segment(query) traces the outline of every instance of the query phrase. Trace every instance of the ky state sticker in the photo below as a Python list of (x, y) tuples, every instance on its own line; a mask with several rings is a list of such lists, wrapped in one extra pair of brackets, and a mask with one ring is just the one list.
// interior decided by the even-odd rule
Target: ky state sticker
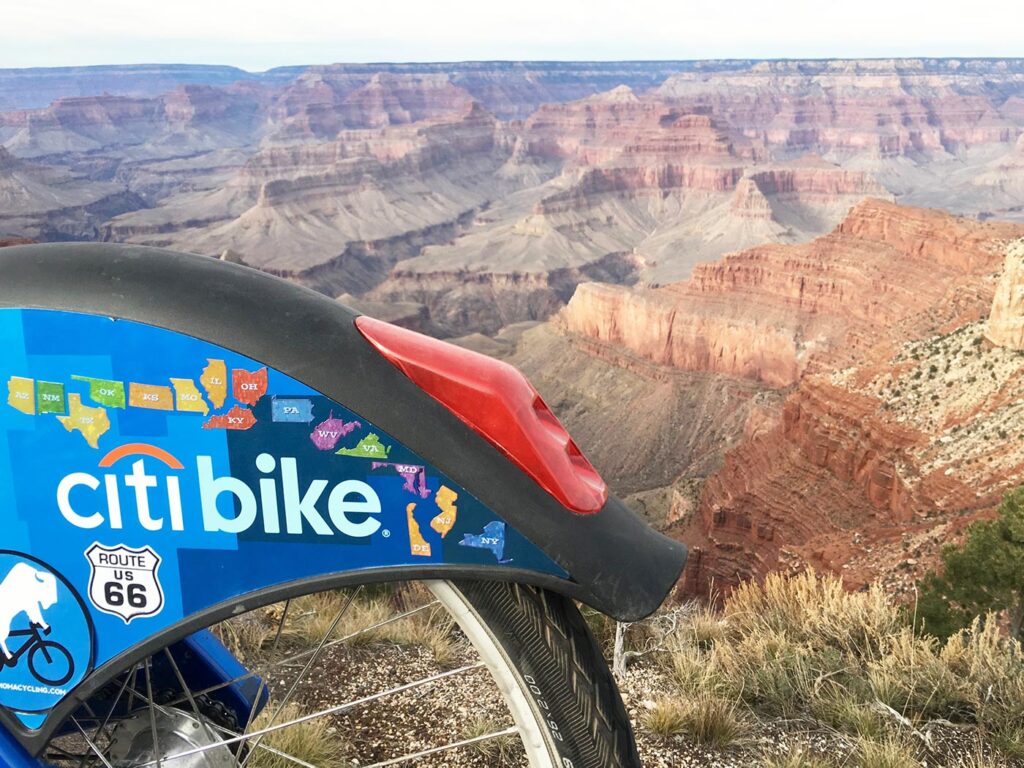
[(92, 569), (89, 587), (89, 599), (101, 611), (118, 616), (127, 624), (137, 618), (157, 615), (164, 607), (164, 594), (158, 576), (161, 558), (150, 546), (136, 549), (121, 545), (110, 547), (95, 543), (85, 553)]

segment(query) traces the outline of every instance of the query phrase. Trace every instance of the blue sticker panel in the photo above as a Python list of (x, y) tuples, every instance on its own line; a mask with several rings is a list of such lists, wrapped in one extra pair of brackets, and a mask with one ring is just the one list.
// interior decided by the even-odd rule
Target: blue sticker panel
[[(374, 568), (450, 563), (524, 569), (562, 577), (567, 575), (540, 550), (471, 495), (380, 428), (293, 379), (254, 360), (194, 338), (133, 322), (66, 312), (0, 309), (0, 386), (7, 390), (0, 410), (0, 528), (4, 533), (0, 572), (18, 584), (33, 577), (58, 592), (41, 594), (38, 602), (5, 597), (0, 581), (0, 631), (32, 632), (42, 618), (50, 634), (11, 635), (13, 644), (38, 647), (9, 656), (0, 651), (0, 705), (17, 712), (27, 727), (39, 727), (40, 716), (96, 667), (198, 611), (247, 593), (304, 578)], [(43, 661), (62, 655), (49, 641), (66, 649), (75, 669), (69, 680), (32, 694)]]

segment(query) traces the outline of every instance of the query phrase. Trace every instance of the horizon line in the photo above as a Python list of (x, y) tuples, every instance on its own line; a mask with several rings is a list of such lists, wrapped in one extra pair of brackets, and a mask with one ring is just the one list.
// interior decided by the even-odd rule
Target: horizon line
[(707, 63), (830, 62), (845, 61), (854, 62), (965, 61), (1003, 61), (1024, 62), (1024, 55), (871, 55), (867, 56), (816, 56), (800, 57), (784, 56), (677, 58), (536, 58), (498, 58), (435, 60), (412, 60), (340, 61), (282, 64), (262, 69), (253, 69), (231, 64), (191, 61), (176, 61), (168, 62), (142, 61), (127, 63), (44, 65), (17, 67), (0, 67), (0, 72), (22, 72), (46, 70), (66, 70), (157, 67), (204, 67), (229, 69), (251, 74), (263, 74), (275, 71), (296, 68), (347, 66), (377, 67), (384, 66), (445, 66), (475, 64), (682, 64)]

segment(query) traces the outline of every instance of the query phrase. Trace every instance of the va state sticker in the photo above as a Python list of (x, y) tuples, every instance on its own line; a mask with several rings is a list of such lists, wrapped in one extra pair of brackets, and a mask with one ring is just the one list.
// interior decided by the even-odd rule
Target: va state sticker
[(19, 713), (41, 713), (50, 710), (79, 682), (91, 671), (93, 660), (93, 629), (84, 604), (75, 590), (64, 578), (42, 562), (22, 553), (0, 551), (0, 705)]
[(150, 546), (136, 549), (121, 545), (110, 547), (95, 543), (84, 553), (92, 568), (89, 589), (89, 599), (101, 611), (118, 616), (127, 624), (136, 618), (158, 615), (164, 606), (164, 596), (157, 572), (162, 559)]

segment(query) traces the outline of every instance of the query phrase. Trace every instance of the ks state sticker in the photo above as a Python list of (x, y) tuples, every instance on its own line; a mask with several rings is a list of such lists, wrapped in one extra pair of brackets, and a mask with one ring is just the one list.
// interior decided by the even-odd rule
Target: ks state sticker
[(162, 559), (150, 546), (138, 549), (120, 545), (110, 547), (95, 543), (85, 553), (92, 569), (89, 587), (89, 599), (99, 610), (119, 617), (127, 624), (136, 618), (154, 616), (160, 613), (164, 605), (164, 593), (158, 577), (158, 570)]

